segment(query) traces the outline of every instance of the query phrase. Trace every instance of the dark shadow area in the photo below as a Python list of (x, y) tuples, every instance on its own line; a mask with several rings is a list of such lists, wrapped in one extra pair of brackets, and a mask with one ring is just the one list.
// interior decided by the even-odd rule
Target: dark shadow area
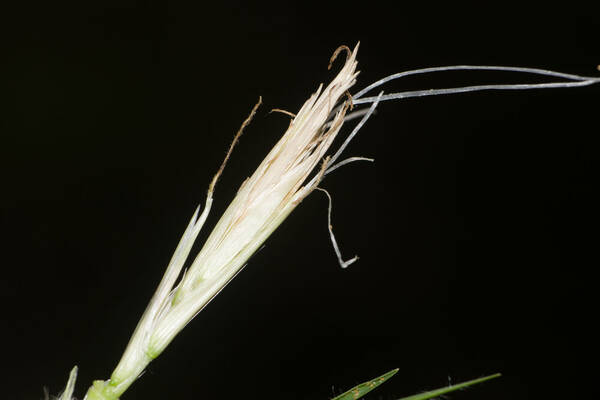
[[(42, 399), (44, 384), (55, 394), (64, 387), (71, 366), (79, 364), (78, 399), (94, 379), (109, 378), (195, 207), (201, 202), (235, 132), (260, 95), (264, 103), (236, 149), (216, 190), (214, 208), (199, 239), (197, 251), (244, 179), (249, 175), (288, 126), (288, 116), (267, 112), (278, 107), (295, 113), (317, 86), (332, 79), (341, 63), (326, 71), (330, 55), (339, 45), (361, 43), (358, 55), (360, 74), (354, 92), (385, 75), (413, 68), (458, 64), (515, 65), (597, 76), (599, 23), (585, 12), (584, 2), (554, 12), (506, 3), (388, 8), (387, 3), (370, 2), (354, 7), (346, 2), (251, 4), (150, 1), (57, 2), (15, 3), (0, 14), (1, 78), (0, 147), (3, 327), (5, 399)], [(597, 115), (600, 87), (524, 92), (488, 92), (384, 103), (348, 149), (347, 156), (375, 157), (376, 163), (354, 163), (329, 176), (322, 185), (333, 195), (333, 223), (344, 258), (358, 254), (361, 260), (344, 271), (338, 265), (327, 233), (327, 199), (315, 191), (270, 238), (241, 274), (193, 321), (122, 399), (328, 399), (360, 382), (399, 367), (398, 374), (367, 398), (392, 399), (501, 371), (505, 377), (450, 397), (460, 399), (598, 398), (595, 380), (597, 292), (593, 265), (597, 265)], [(445, 73), (393, 82), (384, 90), (395, 91), (485, 83), (539, 82), (545, 80), (509, 73)]]

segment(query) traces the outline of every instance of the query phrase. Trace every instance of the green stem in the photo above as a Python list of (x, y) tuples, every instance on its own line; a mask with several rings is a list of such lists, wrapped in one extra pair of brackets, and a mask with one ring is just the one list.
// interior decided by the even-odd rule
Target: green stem
[(85, 400), (118, 400), (120, 397), (139, 376), (150, 361), (150, 359), (146, 359), (146, 362), (142, 363), (131, 373), (127, 376), (121, 379), (117, 378), (114, 374), (108, 381), (97, 380), (93, 382), (93, 385), (89, 388), (85, 398)]
[(104, 381), (98, 380), (93, 382), (93, 384), (88, 390), (85, 397), (86, 400), (117, 400), (120, 398), (115, 393), (109, 390), (109, 385)]

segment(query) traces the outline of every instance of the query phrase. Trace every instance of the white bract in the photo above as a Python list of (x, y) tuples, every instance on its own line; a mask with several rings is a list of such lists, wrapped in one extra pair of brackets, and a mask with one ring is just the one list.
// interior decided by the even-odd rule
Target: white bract
[(215, 227), (197, 256), (179, 283), (175, 285), (194, 242), (210, 210), (214, 185), (222, 169), (218, 173), (210, 186), (205, 207), (201, 215), (196, 211), (183, 235), (164, 276), (156, 292), (137, 327), (120, 362), (108, 381), (96, 381), (85, 396), (89, 400), (118, 398), (141, 373), (150, 361), (161, 353), (172, 340), (207, 303), (228, 283), (245, 264), (249, 258), (305, 197), (315, 189), (326, 171), (336, 159), (324, 157), (343, 124), (346, 113), (351, 104), (349, 99), (343, 101), (342, 106), (334, 110), (340, 100), (354, 83), (357, 75), (356, 49), (352, 52), (344, 46), (348, 53), (345, 64), (337, 76), (325, 89), (321, 86), (304, 104), (292, 121), (287, 131), (250, 177), (242, 184), (235, 197)]

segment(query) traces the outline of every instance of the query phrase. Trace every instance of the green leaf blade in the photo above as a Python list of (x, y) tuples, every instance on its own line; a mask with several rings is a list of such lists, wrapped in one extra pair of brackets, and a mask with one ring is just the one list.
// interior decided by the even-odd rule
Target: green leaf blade
[(336, 397), (331, 400), (353, 400), (358, 399), (374, 389), (386, 381), (398, 372), (399, 369), (394, 369), (378, 377), (358, 385)]
[(499, 373), (480, 378), (461, 383), (438, 389), (406, 397), (399, 399), (400, 400), (425, 400), (440, 396), (457, 390), (463, 389), (476, 384), (500, 377), (502, 375)]

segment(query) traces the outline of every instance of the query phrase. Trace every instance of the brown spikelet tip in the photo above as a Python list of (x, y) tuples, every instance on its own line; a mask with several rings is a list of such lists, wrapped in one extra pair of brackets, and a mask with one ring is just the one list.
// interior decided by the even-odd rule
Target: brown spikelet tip
[(296, 117), (296, 114), (293, 113), (286, 110), (275, 108), (273, 108), (269, 113), (277, 112), (285, 114), (294, 118)]
[(211, 197), (215, 186), (226, 165), (233, 150), (243, 132), (245, 127), (250, 123), (256, 113), (257, 109), (262, 103), (262, 96), (259, 96), (258, 102), (255, 105), (250, 113), (237, 132), (218, 171), (217, 172), (210, 183), (208, 192)]
[(346, 61), (348, 60), (352, 53), (349, 47), (345, 45), (340, 45), (334, 52), (330, 59), (329, 65), (328, 66), (328, 70), (330, 70), (334, 61), (335, 61), (340, 52), (345, 51), (346, 51)]
[(353, 109), (353, 98), (351, 94), (348, 90), (346, 90), (345, 94), (347, 98), (349, 105), (349, 110), (352, 111)]

